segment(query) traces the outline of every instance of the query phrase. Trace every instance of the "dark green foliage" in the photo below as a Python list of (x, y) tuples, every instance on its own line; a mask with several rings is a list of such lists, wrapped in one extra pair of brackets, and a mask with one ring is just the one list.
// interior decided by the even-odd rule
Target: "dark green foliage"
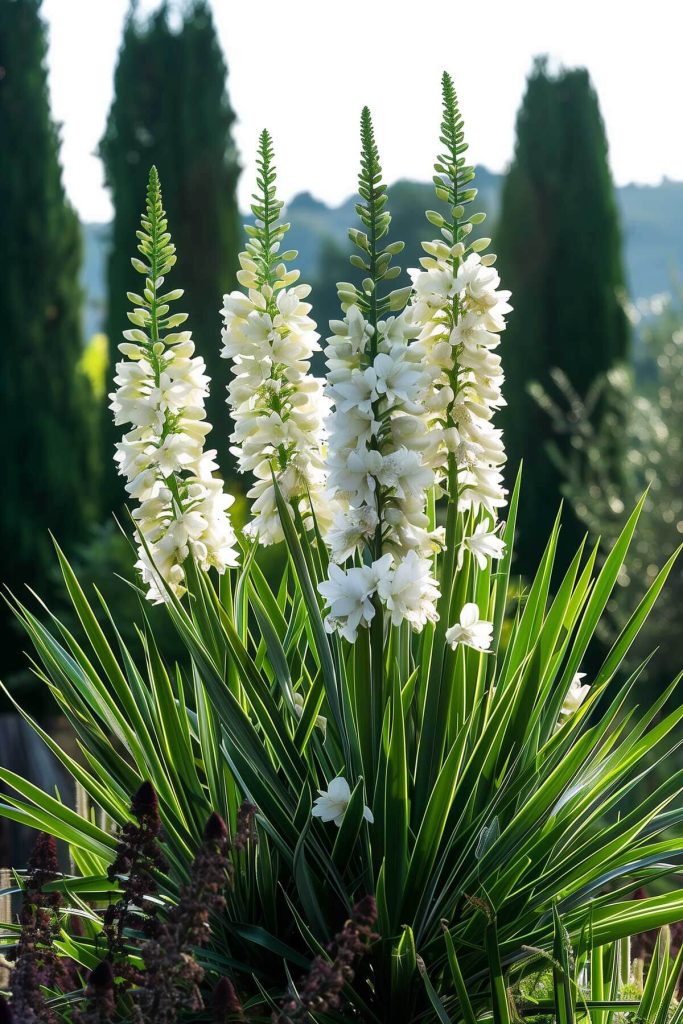
[[(607, 143), (595, 93), (585, 69), (564, 70), (551, 75), (544, 60), (538, 60), (531, 74), (517, 123), (517, 141), (514, 159), (504, 186), (497, 241), (500, 274), (506, 288), (511, 288), (514, 309), (503, 342), (503, 363), (507, 379), (505, 393), (508, 404), (502, 416), (511, 482), (523, 457), (525, 464), (521, 519), (525, 525), (517, 549), (519, 571), (530, 573), (540, 559), (542, 539), (549, 533), (560, 499), (561, 479), (542, 442), (550, 432), (549, 420), (526, 390), (532, 380), (547, 386), (552, 367), (563, 369), (579, 395), (584, 396), (593, 380), (628, 356), (628, 322), (622, 307), (624, 282), (618, 214), (607, 158)], [(567, 516), (563, 530), (562, 552), (565, 556), (576, 548), (582, 531), (576, 520)], [(607, 451), (604, 458), (610, 463), (615, 453)]]
[[(640, 380), (624, 370), (598, 379), (587, 400), (579, 403), (561, 376), (553, 392), (536, 395), (550, 417), (557, 436), (571, 437), (570, 457), (559, 459), (553, 439), (550, 449), (564, 477), (564, 495), (593, 540), (601, 539), (603, 559), (612, 547), (626, 516), (625, 509), (649, 489), (639, 532), (610, 605), (602, 637), (611, 641), (626, 624), (632, 611), (634, 595), (642, 595), (657, 575), (656, 561), (679, 547), (683, 537), (683, 292), (668, 300), (659, 313), (641, 323), (637, 334), (640, 358)], [(679, 627), (683, 596), (683, 573), (674, 573), (659, 602), (657, 614), (648, 621), (630, 655), (633, 667), (655, 650), (658, 656), (648, 668), (648, 682), (660, 690), (683, 663), (683, 639)], [(616, 431), (621, 437), (622, 458), (614, 474), (606, 473), (604, 453)], [(597, 430), (591, 422), (591, 409), (596, 401), (603, 401), (606, 411)]]
[[(3, 249), (3, 272), (0, 276), (0, 309), (2, 313), (2, 339), (0, 345), (0, 431), (4, 444), (2, 501), (0, 505), (0, 579), (14, 589), (37, 583), (53, 560), (48, 528), (65, 543), (78, 536), (95, 511), (97, 448), (92, 437), (96, 419), (88, 381), (76, 368), (82, 349), (78, 276), (81, 258), (81, 235), (76, 214), (66, 199), (61, 178), (58, 131), (51, 118), (45, 64), (47, 43), (38, 0), (4, 0), (0, 5), (0, 237)], [(5, 669), (14, 662), (9, 622), (3, 611), (0, 615), (0, 634)]]
[[(175, 31), (167, 3), (145, 21), (140, 19), (133, 4), (125, 25), (115, 78), (115, 96), (100, 149), (115, 209), (108, 274), (109, 303), (106, 329), (114, 362), (122, 331), (128, 327), (126, 292), (135, 284), (135, 275), (127, 256), (139, 222), (139, 196), (144, 192), (150, 165), (155, 164), (162, 180), (170, 227), (182, 253), (186, 301), (198, 354), (205, 359), (213, 388), (207, 404), (207, 418), (214, 426), (213, 438), (224, 470), (228, 467), (227, 440), (229, 430), (225, 400), (226, 366), (220, 358), (220, 299), (234, 285), (241, 231), (235, 191), (240, 168), (231, 132), (235, 118), (226, 91), (226, 69), (208, 3), (197, 0), (184, 10), (182, 25)], [(104, 455), (108, 475), (104, 498), (107, 512), (121, 504), (124, 494), (122, 482), (116, 476), (111, 457), (120, 431), (113, 426), (106, 411)], [(112, 365), (107, 389), (111, 392)]]

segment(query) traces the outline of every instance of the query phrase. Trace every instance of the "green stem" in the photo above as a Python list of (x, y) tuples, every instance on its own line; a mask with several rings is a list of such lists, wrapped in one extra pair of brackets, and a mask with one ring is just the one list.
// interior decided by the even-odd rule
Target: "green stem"
[[(374, 615), (371, 627), (371, 674), (373, 721), (373, 764), (377, 763), (385, 695), (384, 634), (383, 609), (381, 602), (375, 593), (373, 599)], [(369, 164), (370, 192), (368, 203), (370, 217), (368, 242), (369, 264), (368, 276), (374, 284), (367, 305), (368, 321), (373, 330), (370, 342), (370, 363), (374, 362), (378, 348), (377, 252), (377, 208), (378, 197), (374, 183), (374, 177), (377, 169), (374, 161)], [(374, 536), (373, 555), (375, 561), (382, 557), (383, 538), (382, 519), (382, 499), (380, 483), (376, 481), (375, 493), (376, 511), (378, 520)], [(379, 423), (379, 400), (372, 405), (375, 418)], [(379, 439), (373, 436), (371, 443), (375, 450), (379, 450)]]

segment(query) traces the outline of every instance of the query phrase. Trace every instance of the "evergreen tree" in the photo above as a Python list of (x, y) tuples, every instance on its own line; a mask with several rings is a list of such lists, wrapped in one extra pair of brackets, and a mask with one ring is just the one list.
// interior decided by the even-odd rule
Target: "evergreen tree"
[[(93, 400), (87, 377), (77, 368), (82, 353), (81, 300), (78, 278), (81, 256), (81, 234), (76, 214), (66, 199), (61, 177), (58, 133), (50, 113), (46, 66), (47, 38), (38, 0), (0, 0), (0, 234), (4, 255), (0, 286), (2, 337), (0, 344), (0, 430), (3, 441), (3, 494), (0, 503), (0, 557), (2, 581), (19, 594), (25, 583), (36, 584), (54, 559), (48, 529), (64, 542), (81, 535), (85, 524), (94, 514), (98, 488)], [(12, 662), (12, 636), (7, 615), (0, 611), (0, 636), (5, 670)]]
[[(166, 2), (147, 20), (140, 19), (134, 2), (127, 17), (114, 80), (115, 96), (100, 149), (115, 210), (108, 273), (108, 305), (107, 328), (111, 353), (107, 392), (113, 391), (112, 378), (122, 331), (128, 327), (126, 293), (136, 284), (128, 253), (138, 227), (140, 195), (144, 195), (150, 166), (155, 163), (162, 181), (170, 228), (181, 254), (186, 306), (198, 354), (204, 358), (213, 383), (206, 416), (213, 425), (212, 440), (224, 471), (229, 468), (228, 439), (229, 430), (225, 400), (226, 366), (220, 358), (220, 307), (223, 294), (234, 287), (241, 231), (236, 195), (239, 166), (231, 131), (235, 119), (226, 90), (226, 67), (207, 0), (196, 0), (184, 8), (181, 25), (176, 27)], [(107, 411), (104, 429), (104, 457), (108, 475), (104, 496), (107, 510), (118, 508), (124, 496), (123, 484), (111, 462), (118, 433)]]
[[(524, 459), (521, 520), (526, 525), (517, 547), (517, 569), (529, 574), (536, 566), (561, 500), (562, 477), (542, 441), (552, 433), (548, 417), (527, 390), (531, 381), (547, 387), (553, 367), (564, 371), (579, 396), (585, 396), (592, 382), (628, 355), (628, 322), (622, 305), (624, 282), (619, 221), (608, 159), (606, 137), (595, 92), (585, 69), (564, 70), (551, 75), (545, 59), (539, 59), (532, 70), (517, 121), (517, 141), (513, 162), (503, 186), (500, 222), (497, 235), (500, 274), (512, 292), (513, 309), (503, 346), (507, 407), (503, 416), (510, 480), (514, 479), (520, 459)], [(584, 530), (566, 514), (562, 532), (562, 553), (574, 551)], [(615, 460), (605, 451), (606, 465)]]

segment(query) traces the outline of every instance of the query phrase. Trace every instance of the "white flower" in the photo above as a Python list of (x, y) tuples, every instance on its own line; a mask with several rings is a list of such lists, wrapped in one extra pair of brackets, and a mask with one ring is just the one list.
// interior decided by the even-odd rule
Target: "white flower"
[(480, 569), (485, 570), (489, 559), (500, 559), (505, 551), (505, 542), (496, 534), (495, 530), (490, 530), (489, 525), (485, 520), (476, 525), (473, 535), (466, 536), (458, 552), (458, 568), (462, 568), (464, 551), (465, 548), (469, 550), (476, 560)]
[(335, 496), (341, 494), (349, 497), (349, 503), (352, 507), (360, 503), (374, 506), (378, 478), (382, 472), (384, 461), (383, 453), (360, 443), (356, 447), (332, 453), (329, 458), (328, 465), (329, 470), (328, 483), (331, 494)]
[(405, 445), (384, 456), (378, 470), (377, 476), (380, 482), (391, 491), (393, 496), (403, 499), (408, 499), (420, 495), (434, 483), (434, 475), (432, 470), (423, 464), (423, 460), (419, 452), (409, 450)]
[(329, 569), (329, 579), (318, 585), (318, 590), (326, 600), (330, 610), (325, 622), (326, 629), (331, 633), (336, 629), (350, 642), (355, 642), (359, 626), (368, 626), (375, 614), (375, 610), (372, 599), (377, 589), (379, 581), (390, 571), (392, 556), (387, 554), (369, 566), (353, 567), (345, 571), (331, 562)]
[[(341, 776), (332, 780), (329, 784), (327, 790), (318, 790), (319, 795), (315, 801), (311, 812), (313, 817), (319, 818), (324, 822), (334, 821), (337, 827), (341, 826), (345, 813), (351, 798), (351, 791), (347, 780)], [(365, 805), (362, 817), (371, 824), (375, 822), (370, 808)]]
[(376, 357), (372, 365), (365, 372), (365, 376), (372, 385), (377, 398), (381, 395), (385, 396), (387, 402), (396, 403), (412, 404), (418, 388), (423, 383), (424, 371), (417, 361), (408, 359), (409, 351), (405, 346), (397, 347), (388, 353), (380, 352)]
[(560, 714), (560, 720), (564, 721), (577, 711), (583, 702), (589, 692), (590, 688), (588, 684), (581, 684), (581, 680), (585, 677), (585, 673), (578, 672), (572, 680), (568, 691), (564, 699)]
[(371, 505), (362, 505), (358, 508), (350, 508), (344, 512), (338, 511), (335, 516), (326, 538), (331, 550), (333, 560), (338, 563), (346, 561), (354, 552), (364, 540), (368, 540), (374, 536), (378, 521), (377, 511)]
[(436, 580), (432, 576), (432, 560), (421, 558), (412, 549), (390, 573), (384, 576), (378, 583), (378, 592), (390, 613), (392, 625), (398, 625), (405, 620), (411, 623), (414, 629), (421, 631), (427, 621), (437, 621), (436, 602), (440, 593)]
[[(254, 517), (248, 531), (264, 544), (280, 541), (283, 537), (272, 480), (273, 472), (285, 499), (297, 502), (304, 514), (312, 503), (323, 526), (329, 517), (324, 496), (323, 421), (327, 411), (327, 403), (322, 394), (322, 384), (308, 373), (311, 355), (318, 348), (315, 324), (308, 314), (311, 308), (304, 300), (310, 290), (305, 284), (278, 290), (263, 281), (257, 289), (252, 286), (247, 297), (236, 291), (224, 297), (223, 357), (232, 358), (234, 378), (228, 389), (228, 401), (235, 426), (231, 439), (240, 471), (253, 473), (257, 481), (248, 493), (253, 502), (252, 510)], [(288, 280), (295, 280), (299, 272), (289, 271)]]
[(489, 650), (492, 642), (493, 624), (479, 619), (479, 609), (477, 603), (467, 603), (462, 608), (459, 619), (459, 624), (452, 625), (446, 632), (446, 641), (455, 649), (459, 643), (473, 648), (483, 653)]
[(355, 305), (351, 305), (346, 312), (345, 321), (330, 321), (330, 328), (336, 337), (335, 341), (339, 340), (347, 343), (353, 355), (364, 352), (367, 342), (373, 336), (373, 328), (365, 321), (359, 308)]

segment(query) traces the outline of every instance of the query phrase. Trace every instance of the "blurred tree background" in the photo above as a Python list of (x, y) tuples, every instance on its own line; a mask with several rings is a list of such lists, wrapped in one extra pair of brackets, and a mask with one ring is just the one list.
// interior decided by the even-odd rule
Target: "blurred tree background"
[[(501, 415), (509, 461), (508, 486), (512, 485), (520, 459), (525, 462), (519, 520), (526, 525), (518, 540), (517, 571), (530, 574), (539, 560), (539, 545), (549, 534), (560, 502), (563, 474), (539, 440), (549, 432), (547, 418), (528, 390), (532, 380), (546, 387), (553, 367), (561, 369), (579, 395), (586, 395), (594, 380), (628, 358), (630, 330), (624, 306), (626, 292), (619, 218), (607, 155), (607, 142), (596, 95), (584, 68), (550, 73), (546, 59), (539, 59), (532, 70), (517, 121), (517, 140), (512, 164), (504, 182), (496, 242), (499, 255), (498, 268), (506, 287), (512, 290), (514, 311), (503, 340), (502, 356), (506, 375), (505, 395), (508, 404)], [(564, 518), (559, 548), (561, 561), (566, 561), (577, 548), (584, 530), (569, 508)], [(605, 439), (603, 458), (605, 471), (612, 473), (620, 461), (618, 429)], [(604, 413), (600, 401), (590, 411), (595, 424)], [(565, 438), (556, 443), (566, 449)]]
[[(38, 0), (0, 0), (0, 230), (6, 259), (0, 286), (0, 410), (7, 452), (0, 518), (2, 581), (19, 593), (26, 581), (60, 608), (49, 527), (72, 556), (86, 586), (95, 582), (107, 601), (126, 608), (131, 634), (141, 615), (136, 594), (113, 574), (134, 580), (130, 547), (110, 515), (121, 511), (124, 493), (111, 458), (120, 433), (111, 423), (107, 400), (119, 337), (127, 325), (127, 291), (133, 284), (130, 258), (150, 163), (159, 167), (193, 334), (214, 383), (207, 412), (224, 474), (232, 474), (224, 390), (229, 368), (219, 357), (221, 296), (233, 286), (243, 229), (235, 195), (240, 166), (233, 136), (235, 117), (227, 90), (227, 68), (216, 34), (209, 0), (163, 3), (144, 17), (133, 2), (126, 20), (115, 73), (115, 94), (99, 148), (115, 210), (112, 225), (79, 224), (61, 185), (58, 132), (50, 114), (45, 63), (47, 40)], [(490, 216), (480, 233), (494, 235), (504, 287), (512, 288), (514, 310), (504, 340), (507, 408), (504, 417), (511, 480), (522, 456), (525, 460), (524, 504), (517, 570), (524, 575), (535, 568), (562, 493), (576, 511), (563, 528), (565, 552), (586, 529), (605, 538), (605, 551), (621, 519), (647, 482), (653, 489), (637, 550), (627, 570), (637, 587), (643, 585), (681, 537), (681, 400), (683, 315), (678, 301), (632, 309), (630, 329), (625, 294), (641, 300), (668, 286), (671, 266), (683, 266), (683, 183), (614, 188), (597, 98), (585, 69), (552, 71), (543, 59), (533, 66), (518, 119), (516, 150), (506, 177), (478, 167), (479, 204)], [(355, 221), (353, 197), (333, 209), (304, 192), (289, 201), (290, 246), (299, 250), (302, 279), (313, 285), (314, 313), (324, 340), (328, 320), (339, 316), (336, 281), (349, 277), (347, 227)], [(434, 235), (422, 212), (433, 204), (431, 184), (399, 180), (390, 187), (391, 237), (406, 241), (401, 282), (423, 254), (419, 242)], [(682, 589), (680, 572), (672, 577), (670, 600), (648, 638), (666, 650), (665, 669), (682, 661), (675, 588)], [(17, 680), (22, 638), (3, 617), (1, 678)], [(637, 596), (623, 590), (612, 610), (615, 630)], [(164, 612), (146, 607), (160, 630)]]
[[(601, 539), (603, 559), (615, 543), (626, 515), (648, 487), (649, 493), (634, 540), (603, 625), (603, 640), (610, 644), (626, 624), (635, 604), (654, 581), (665, 559), (683, 543), (683, 291), (677, 290), (673, 295), (659, 299), (643, 312), (631, 307), (631, 318), (640, 328), (642, 343), (640, 384), (628, 368), (619, 367), (596, 379), (586, 395), (579, 395), (564, 372), (555, 370), (547, 389), (535, 382), (530, 390), (556, 432), (547, 450), (562, 478), (562, 490), (581, 523), (593, 540)], [(680, 638), (680, 619), (683, 606), (683, 568), (676, 564), (658, 602), (630, 654), (632, 668), (657, 651), (648, 679), (666, 684), (680, 672), (683, 649)], [(620, 459), (609, 469), (604, 454), (618, 434)], [(597, 404), (604, 410), (598, 420), (594, 414)]]
[[(0, 236), (3, 252), (3, 270), (0, 276), (0, 431), (3, 438), (3, 491), (0, 503), (0, 559), (3, 583), (20, 593), (26, 584), (39, 589), (54, 559), (48, 528), (68, 543), (99, 515), (102, 460), (97, 445), (98, 412), (87, 374), (80, 367), (83, 349), (79, 276), (81, 260), (81, 233), (76, 213), (64, 195), (59, 158), (59, 135), (50, 113), (46, 66), (47, 38), (38, 0), (4, 0), (0, 5)], [(0, 645), (3, 673), (16, 668), (21, 654), (13, 623), (3, 606), (0, 616)]]

